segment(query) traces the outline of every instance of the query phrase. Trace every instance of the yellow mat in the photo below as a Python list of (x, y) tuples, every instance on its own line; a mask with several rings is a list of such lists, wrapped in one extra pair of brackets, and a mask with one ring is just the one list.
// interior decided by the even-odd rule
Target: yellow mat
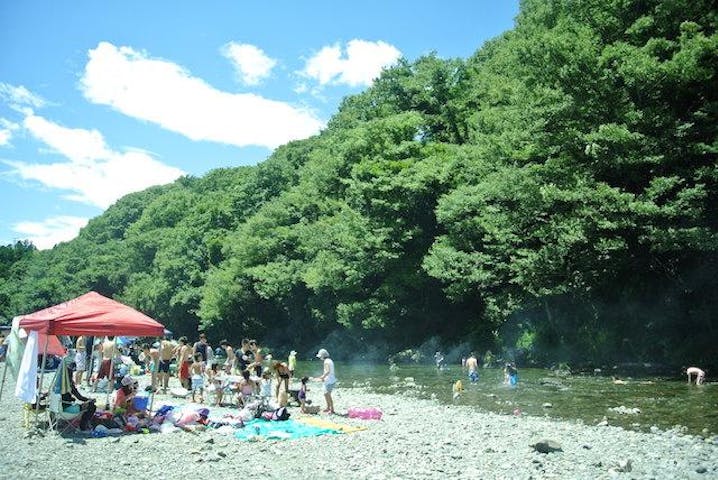
[(295, 420), (315, 427), (333, 429), (339, 431), (343, 433), (353, 433), (368, 429), (364, 426), (354, 426), (339, 424), (331, 421), (316, 417), (306, 416), (300, 417), (295, 419)]

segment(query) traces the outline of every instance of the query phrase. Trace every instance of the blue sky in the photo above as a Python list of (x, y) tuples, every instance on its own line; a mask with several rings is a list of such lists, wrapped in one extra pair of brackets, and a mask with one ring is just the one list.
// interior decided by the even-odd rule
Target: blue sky
[(125, 194), (172, 181), (182, 175), (200, 176), (214, 168), (256, 164), (267, 158), (278, 145), (318, 133), (335, 112), (342, 97), (365, 90), (381, 70), (403, 57), (411, 61), (432, 51), (442, 58), (469, 57), (487, 40), (512, 27), (519, 0), (456, 0), (451, 2), (394, 0), (353, 2), (323, 1), (150, 1), (28, 0), (0, 2), (0, 246), (26, 238), (42, 249), (75, 237), (81, 227)]

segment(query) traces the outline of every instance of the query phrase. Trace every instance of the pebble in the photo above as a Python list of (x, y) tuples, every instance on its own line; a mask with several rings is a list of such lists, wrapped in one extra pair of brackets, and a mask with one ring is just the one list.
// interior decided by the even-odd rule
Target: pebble
[[(244, 476), (269, 479), (283, 478), (288, 474), (320, 480), (334, 478), (370, 479), (389, 478), (506, 478), (617, 478), (656, 479), (693, 478), (702, 473), (706, 479), (718, 470), (718, 437), (683, 436), (681, 427), (666, 433), (650, 427), (651, 432), (629, 432), (616, 427), (603, 427), (530, 416), (499, 415), (483, 412), (474, 407), (441, 405), (434, 401), (419, 399), (410, 393), (389, 395), (373, 394), (361, 388), (342, 388), (341, 383), (335, 392), (335, 403), (341, 412), (352, 406), (375, 406), (387, 413), (381, 421), (368, 421), (337, 416), (319, 416), (324, 419), (350, 425), (365, 426), (367, 430), (347, 435), (332, 435), (288, 441), (241, 442), (215, 432), (132, 435), (102, 439), (88, 438), (62, 449), (68, 438), (53, 434), (41, 435), (23, 429), (18, 420), (22, 414), (21, 404), (11, 394), (0, 399), (0, 457), (2, 478), (59, 478), (92, 458), (94, 471), (103, 473), (103, 478), (126, 477), (128, 466), (155, 465), (160, 451), (163, 463), (146, 471), (147, 477), (170, 480), (176, 477), (160, 469), (170, 466), (184, 478), (205, 477), (209, 462), (216, 477), (225, 478), (240, 470)], [(564, 451), (545, 455), (529, 447), (541, 439), (552, 439)], [(321, 391), (312, 393), (314, 401), (321, 402)], [(465, 448), (470, 445), (476, 446), (471, 456)], [(292, 419), (299, 416), (298, 410), (292, 407)], [(108, 454), (115, 449), (124, 459)]]

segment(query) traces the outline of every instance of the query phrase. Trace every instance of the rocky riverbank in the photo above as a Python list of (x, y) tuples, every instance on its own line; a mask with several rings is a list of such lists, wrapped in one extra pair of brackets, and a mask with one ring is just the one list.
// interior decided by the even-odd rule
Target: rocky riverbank
[[(501, 415), (479, 412), (473, 407), (442, 405), (401, 395), (393, 396), (373, 394), (359, 388), (337, 388), (334, 401), (341, 413), (353, 406), (378, 407), (385, 413), (381, 421), (352, 419), (337, 415), (321, 417), (338, 423), (368, 426), (367, 430), (350, 434), (320, 436), (295, 440), (247, 442), (210, 430), (198, 433), (130, 434), (100, 438), (81, 436), (60, 436), (53, 432), (36, 432), (22, 426), (22, 404), (13, 396), (12, 384), (6, 386), (0, 406), (0, 479), (56, 479), (90, 477), (97, 479), (137, 478), (166, 479), (193, 478), (257, 478), (366, 479), (399, 478), (422, 479), (444, 477), (455, 479), (537, 479), (554, 478), (567, 479), (610, 478), (703, 479), (718, 477), (718, 438), (703, 439), (676, 431), (640, 433), (609, 426), (592, 426), (519, 415)], [(320, 387), (315, 385), (311, 395), (317, 403), (321, 400)], [(173, 400), (160, 394), (154, 406)], [(292, 408), (293, 418), (300, 416), (298, 409)]]

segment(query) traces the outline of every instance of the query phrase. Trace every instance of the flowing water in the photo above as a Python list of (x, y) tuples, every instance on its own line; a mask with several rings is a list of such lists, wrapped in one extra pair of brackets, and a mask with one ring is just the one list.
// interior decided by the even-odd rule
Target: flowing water
[[(718, 434), (718, 383), (710, 383), (699, 386), (687, 384), (686, 380), (658, 378), (624, 378), (625, 384), (616, 384), (611, 377), (582, 375), (556, 376), (552, 371), (541, 369), (523, 369), (519, 371), (519, 383), (515, 386), (504, 385), (502, 369), (481, 369), (479, 382), (471, 383), (460, 366), (449, 366), (442, 370), (426, 365), (407, 365), (392, 369), (385, 365), (346, 364), (337, 361), (336, 368), (340, 388), (363, 387), (375, 392), (389, 394), (402, 393), (422, 398), (432, 398), (442, 403), (474, 406), (480, 410), (504, 414), (520, 414), (551, 417), (580, 421), (589, 424), (598, 424), (606, 417), (609, 424), (646, 432), (654, 425), (663, 430), (684, 425), (687, 433), (705, 436)], [(313, 376), (321, 374), (321, 364), (315, 362), (299, 362), (298, 373)], [(452, 386), (459, 379), (463, 382), (464, 392), (454, 401)]]

